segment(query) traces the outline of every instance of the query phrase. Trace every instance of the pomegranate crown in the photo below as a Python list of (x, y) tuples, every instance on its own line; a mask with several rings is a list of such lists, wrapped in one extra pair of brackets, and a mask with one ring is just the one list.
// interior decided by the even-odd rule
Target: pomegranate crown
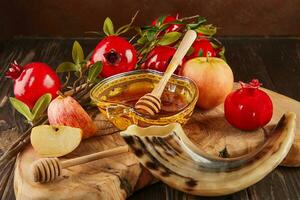
[(23, 67), (19, 65), (15, 60), (14, 62), (10, 64), (10, 67), (6, 73), (6, 77), (13, 79), (17, 79), (19, 77), (23, 70)]
[(259, 81), (258, 79), (252, 79), (249, 83), (245, 83), (241, 81), (239, 82), (242, 88), (252, 88), (256, 89), (260, 87), (262, 85)]

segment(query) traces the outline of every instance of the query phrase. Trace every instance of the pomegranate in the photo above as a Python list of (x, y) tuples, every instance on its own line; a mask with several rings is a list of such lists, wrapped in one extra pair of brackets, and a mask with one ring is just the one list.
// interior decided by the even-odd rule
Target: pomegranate
[[(185, 25), (182, 24), (171, 24), (165, 29), (165, 33), (171, 32), (178, 31)], [(166, 16), (162, 22), (162, 24), (164, 24), (176, 21), (177, 19), (173, 16), (170, 15)], [(153, 21), (152, 22), (152, 26), (156, 26), (159, 18), (158, 18)]]
[[(176, 50), (176, 48), (168, 46), (157, 46), (151, 50), (148, 54), (145, 61), (141, 66), (142, 69), (151, 69), (156, 70), (161, 72), (165, 72), (166, 69)], [(178, 73), (179, 69), (178, 69), (174, 72), (177, 73)]]
[(273, 112), (273, 107), (272, 102), (269, 96), (263, 91), (259, 89), (260, 84), (261, 85), (257, 79), (253, 79), (249, 84), (241, 83), (241, 88), (235, 91), (228, 95), (225, 101), (224, 108), (225, 116), (228, 122), (235, 127), (239, 129), (248, 131), (255, 130), (267, 124), (271, 120)]
[(120, 73), (130, 71), (135, 69), (137, 60), (137, 54), (135, 48), (126, 40), (121, 37), (114, 35), (110, 35), (101, 40), (98, 44), (94, 50), (91, 60), (91, 64), (95, 63), (98, 61), (102, 61), (102, 67), (101, 77), (108, 77)]
[(5, 76), (14, 80), (14, 94), (17, 99), (27, 104), (29, 108), (33, 108), (34, 104), (40, 97), (46, 93), (50, 93), (54, 99), (57, 95), (57, 91), (61, 89), (61, 83), (56, 73), (51, 68), (51, 67), (44, 63), (38, 62), (29, 63), (23, 67), (17, 64), (16, 60), (14, 63), (11, 63), (11, 66)]

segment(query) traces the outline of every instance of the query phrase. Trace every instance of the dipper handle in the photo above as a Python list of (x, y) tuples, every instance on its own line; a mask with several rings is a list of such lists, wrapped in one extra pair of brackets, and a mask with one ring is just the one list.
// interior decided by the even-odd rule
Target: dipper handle
[(196, 32), (192, 30), (188, 30), (184, 36), (179, 46), (171, 60), (164, 74), (156, 88), (155, 87), (151, 93), (153, 95), (160, 99), (161, 96), (166, 85), (170, 78), (177, 68), (177, 67), (181, 62), (184, 57), (190, 48), (197, 37), (197, 33)]
[(57, 158), (42, 158), (38, 160), (37, 160), (31, 165), (32, 169), (33, 181), (35, 182), (46, 183), (54, 180), (59, 176), (62, 174), (62, 169), (86, 163), (97, 160), (103, 158), (116, 155), (130, 151), (127, 145), (126, 146), (122, 146), (118, 147), (108, 150), (76, 158), (63, 161), (61, 161)]

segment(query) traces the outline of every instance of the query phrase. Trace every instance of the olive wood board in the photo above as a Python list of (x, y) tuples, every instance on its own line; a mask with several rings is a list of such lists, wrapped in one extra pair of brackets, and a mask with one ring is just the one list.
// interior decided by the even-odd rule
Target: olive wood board
[[(33, 183), (31, 178), (30, 169), (31, 163), (40, 157), (34, 151), (30, 144), (18, 157), (15, 170), (14, 188), (17, 199), (80, 199), (84, 198), (89, 199), (125, 199), (135, 191), (154, 182), (155, 180), (148, 171), (141, 166), (134, 154), (130, 152), (102, 159), (85, 164), (68, 168), (63, 170), (63, 176), (53, 182), (45, 184)], [(262, 145), (265, 139), (262, 129), (252, 132), (242, 132), (230, 126), (224, 118), (223, 111), (223, 104), (214, 109), (209, 111), (202, 111), (196, 108), (190, 120), (184, 127), (185, 132), (192, 142), (200, 148), (210, 154), (219, 156), (219, 153), (226, 147), (228, 154), (233, 157), (245, 154)], [(126, 144), (112, 124), (108, 122), (106, 118), (96, 110), (94, 112), (94, 120), (99, 129), (98, 136), (83, 141), (75, 151), (61, 159), (67, 159), (85, 155), (112, 148)], [(298, 116), (300, 116), (300, 103), (292, 99), (269, 90), (265, 90), (270, 96), (273, 102), (274, 108), (274, 112), (272, 120), (266, 129), (277, 123), (284, 113), (288, 111), (294, 112)], [(281, 165), (287, 166), (300, 166), (300, 125), (299, 119), (297, 117), (296, 126), (296, 134), (295, 141), (288, 155)]]
[[(24, 151), (18, 155), (15, 171), (14, 183), (14, 187), (16, 199), (28, 200), (39, 199), (87, 199), (91, 200), (95, 199), (108, 200), (121, 200), (125, 199), (135, 191), (155, 181), (149, 172), (139, 163), (134, 154), (128, 152), (84, 164), (71, 167), (62, 171), (62, 176), (52, 182), (44, 184), (36, 183), (32, 181), (31, 164), (39, 158), (30, 144)], [(97, 136), (84, 140), (75, 151), (60, 159), (68, 159), (86, 155), (97, 152), (110, 149), (119, 146), (126, 145), (116, 129), (99, 111), (95, 109), (93, 118), (98, 128)]]

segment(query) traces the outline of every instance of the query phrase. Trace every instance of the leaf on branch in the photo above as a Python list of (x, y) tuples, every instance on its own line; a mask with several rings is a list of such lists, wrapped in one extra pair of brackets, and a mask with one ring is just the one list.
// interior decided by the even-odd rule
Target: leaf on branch
[(137, 44), (141, 45), (141, 46), (145, 44), (148, 40), (146, 36), (144, 36), (142, 37), (137, 40)]
[(171, 44), (175, 42), (181, 37), (181, 33), (177, 32), (168, 32), (170, 33), (166, 33), (159, 41), (158, 44), (163, 46)]
[(148, 41), (151, 41), (155, 38), (156, 30), (148, 30), (146, 33), (146, 34)]
[(107, 17), (104, 22), (103, 27), (103, 31), (107, 36), (115, 34), (114, 33), (114, 28), (112, 20), (108, 17)]
[(187, 56), (189, 56), (196, 50), (192, 47), (190, 47), (186, 55)]
[(224, 45), (219, 53), (220, 58), (224, 60), (225, 61), (226, 61), (225, 52), (225, 48)]
[(26, 104), (19, 100), (13, 97), (10, 97), (9, 99), (12, 106), (28, 120), (28, 121), (32, 121), (33, 120), (33, 116), (29, 108)]
[(192, 24), (187, 24), (187, 27), (191, 29), (195, 29), (199, 27), (201, 25), (207, 21), (205, 18), (200, 16), (197, 20), (197, 22)]
[(160, 16), (157, 20), (155, 25), (158, 27), (162, 25), (167, 16)]
[(56, 72), (60, 73), (64, 72), (79, 71), (80, 67), (79, 65), (75, 65), (74, 63), (70, 62), (64, 62), (62, 63), (57, 67)]
[(39, 98), (37, 102), (35, 104), (32, 110), (33, 117), (33, 121), (34, 121), (40, 117), (46, 110), (50, 102), (51, 102), (52, 96), (50, 93), (47, 93), (45, 94)]
[(215, 34), (216, 34), (217, 30), (217, 28), (211, 24), (207, 24), (209, 25), (202, 25), (198, 27), (195, 29), (194, 30), (198, 33), (202, 33), (203, 35), (212, 36)]
[(83, 50), (79, 43), (76, 40), (73, 45), (72, 53), (72, 57), (75, 64), (78, 64), (82, 62), (83, 60), (84, 62), (84, 55)]
[(90, 67), (88, 74), (88, 80), (92, 82), (94, 82), (101, 72), (102, 70), (102, 63), (103, 62), (99, 61), (95, 63)]

